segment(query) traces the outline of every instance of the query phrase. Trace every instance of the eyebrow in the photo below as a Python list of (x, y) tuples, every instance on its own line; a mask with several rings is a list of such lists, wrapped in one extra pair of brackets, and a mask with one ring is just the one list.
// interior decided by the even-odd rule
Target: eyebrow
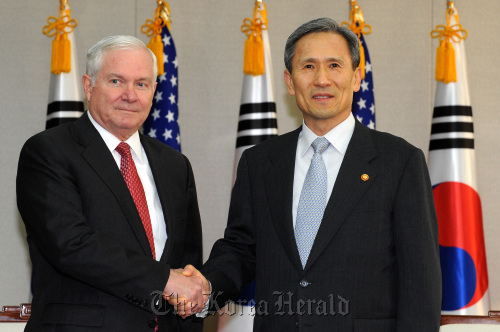
[[(105, 77), (109, 79), (110, 78), (115, 77), (120, 79), (125, 80), (125, 77), (122, 75), (115, 73), (110, 73)], [(154, 80), (150, 77), (142, 77), (135, 81), (144, 81), (151, 82)]]
[[(325, 59), (328, 62), (336, 62), (345, 63), (345, 61), (343, 58), (339, 57), (329, 57)], [(309, 58), (299, 59), (299, 63), (312, 62), (319, 62), (319, 59), (315, 57), (307, 57)]]

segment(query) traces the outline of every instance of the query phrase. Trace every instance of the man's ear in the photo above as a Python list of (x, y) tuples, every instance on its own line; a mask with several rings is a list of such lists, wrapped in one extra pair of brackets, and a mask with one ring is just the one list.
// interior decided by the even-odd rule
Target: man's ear
[(87, 101), (88, 100), (90, 100), (91, 93), (92, 87), (93, 86), (91, 77), (88, 75), (83, 75), (82, 78), (82, 84)]
[(294, 86), (291, 74), (288, 70), (285, 70), (284, 73), (284, 79), (287, 86), (288, 92), (291, 96), (294, 96), (295, 94)]
[(353, 79), (353, 90), (354, 92), (358, 92), (360, 90), (360, 86), (362, 78), (362, 72), (360, 67), (359, 66), (355, 69)]

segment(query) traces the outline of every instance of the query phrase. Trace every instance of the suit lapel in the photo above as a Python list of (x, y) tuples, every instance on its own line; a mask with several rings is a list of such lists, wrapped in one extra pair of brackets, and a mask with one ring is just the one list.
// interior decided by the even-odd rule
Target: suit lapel
[(131, 195), (112, 155), (101, 137), (90, 121), (87, 112), (74, 123), (76, 141), (84, 147), (82, 154), (83, 158), (87, 161), (101, 179), (109, 188), (115, 196), (134, 232), (145, 254), (152, 256), (148, 240), (145, 231)]
[[(375, 149), (368, 129), (358, 121), (356, 121), (354, 132), (345, 155), (331, 195), (325, 211), (324, 216), (308, 259), (305, 269), (310, 267), (332, 240), (353, 209), (377, 177), (375, 170), (370, 164), (371, 160), (376, 157)], [(360, 177), (364, 174), (369, 175), (369, 179), (365, 181)]]
[(294, 173), (297, 141), (301, 128), (298, 129), (288, 134), (281, 136), (279, 143), (272, 146), (272, 150), (268, 157), (268, 164), (265, 173), (265, 182), (267, 197), (271, 213), (271, 217), (277, 234), (290, 260), (298, 271), (302, 271), (302, 267), (294, 235), (292, 211)]

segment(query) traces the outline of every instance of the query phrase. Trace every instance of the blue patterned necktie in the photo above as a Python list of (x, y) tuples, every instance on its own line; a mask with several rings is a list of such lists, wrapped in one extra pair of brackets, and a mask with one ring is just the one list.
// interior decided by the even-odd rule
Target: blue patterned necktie
[(307, 260), (318, 230), (321, 223), (326, 205), (327, 191), (327, 171), (321, 154), (326, 150), (330, 143), (325, 137), (319, 137), (311, 144), (314, 152), (303, 186), (299, 200), (295, 229), (295, 237), (303, 268), (305, 267)]

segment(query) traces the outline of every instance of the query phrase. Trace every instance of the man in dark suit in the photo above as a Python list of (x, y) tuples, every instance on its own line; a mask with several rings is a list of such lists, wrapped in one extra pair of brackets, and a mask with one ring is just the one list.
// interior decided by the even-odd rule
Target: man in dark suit
[(187, 158), (159, 141), (140, 134), (138, 130), (148, 115), (156, 86), (157, 67), (155, 55), (137, 38), (128, 36), (111, 36), (103, 39), (90, 49), (87, 55), (87, 73), (82, 80), (89, 110), (78, 121), (36, 134), (27, 141), (21, 152), (17, 177), (17, 200), (20, 213), (25, 224), (33, 269), (32, 290), (32, 314), (25, 331), (201, 331), (202, 323), (182, 319), (174, 314), (173, 308), (165, 303), (161, 297), (182, 296), (202, 308), (201, 279), (185, 279), (178, 268), (189, 263), (200, 265), (202, 258), (202, 233), (193, 172)]
[[(355, 119), (351, 113), (353, 93), (359, 90), (361, 81), (359, 43), (355, 34), (326, 17), (305, 23), (288, 38), (285, 51), (285, 80), (289, 93), (294, 96), (304, 118), (301, 128), (246, 150), (241, 158), (232, 194), (227, 227), (223, 238), (215, 243), (210, 256), (201, 271), (211, 283), (216, 308), (220, 308), (254, 277), (256, 281), (254, 331), (331, 331), (430, 332), (439, 330), (440, 320), (441, 288), (437, 224), (427, 167), (422, 151), (398, 137), (368, 129)], [(189, 267), (189, 273), (200, 276), (198, 272)]]

